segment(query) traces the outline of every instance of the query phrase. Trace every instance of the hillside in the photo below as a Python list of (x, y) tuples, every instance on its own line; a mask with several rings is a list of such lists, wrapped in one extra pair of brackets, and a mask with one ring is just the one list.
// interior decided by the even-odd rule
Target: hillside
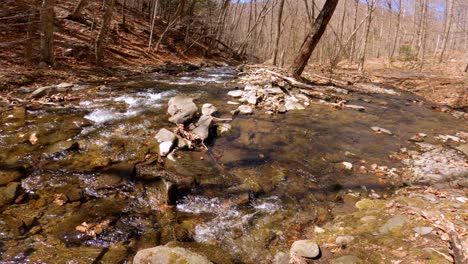
[[(83, 11), (83, 18), (78, 22), (66, 18), (73, 9), (77, 1), (58, 1), (54, 9), (55, 13), (54, 54), (56, 58), (56, 66), (52, 69), (39, 63), (40, 56), (39, 51), (40, 46), (39, 15), (29, 17), (31, 6), (30, 1), (19, 1), (2, 1), (0, 7), (0, 58), (2, 62), (0, 66), (0, 89), (3, 89), (41, 83), (46, 85), (50, 82), (65, 81), (82, 81), (105, 80), (154, 70), (154, 66), (160, 66), (169, 62), (173, 64), (189, 63), (198, 65), (209, 64), (223, 64), (227, 62), (222, 53), (207, 54), (207, 47), (199, 42), (193, 43), (184, 43), (185, 36), (183, 28), (170, 30), (162, 42), (157, 52), (148, 50), (148, 44), (150, 32), (150, 25), (149, 18), (134, 10), (127, 8), (125, 13), (126, 19), (125, 27), (122, 26), (122, 6), (116, 3), (104, 57), (104, 67), (95, 67), (94, 62), (93, 44), (98, 33), (99, 24), (103, 15), (102, 1), (90, 1)], [(155, 24), (153, 41), (156, 42), (167, 26), (167, 22), (158, 17)], [(27, 63), (27, 45), (31, 45), (31, 62)], [(28, 30), (30, 26), (33, 32), (32, 38), (28, 41)]]

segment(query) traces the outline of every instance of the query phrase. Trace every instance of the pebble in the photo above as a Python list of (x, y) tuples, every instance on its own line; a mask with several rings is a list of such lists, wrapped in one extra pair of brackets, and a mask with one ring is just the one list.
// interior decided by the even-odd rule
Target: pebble
[(242, 105), (240, 106), (239, 106), (237, 110), (240, 112), (238, 113), (245, 114), (252, 114), (253, 112), (253, 110), (251, 106), (246, 105)]
[(422, 236), (429, 234), (433, 231), (433, 227), (415, 227), (417, 228), (413, 228), (413, 231), (418, 234)]
[(230, 91), (227, 93), (229, 97), (230, 96), (236, 98), (241, 97), (243, 95), (243, 91), (241, 90), (232, 90), (234, 91)]
[(315, 226), (314, 231), (314, 232), (318, 234), (323, 233), (326, 231), (322, 228), (317, 226)]
[(389, 130), (379, 127), (376, 126), (372, 126), (371, 128), (374, 132), (378, 133), (382, 133), (390, 135), (393, 135), (393, 133)]
[(311, 240), (298, 240), (293, 243), (290, 249), (290, 253), (294, 252), (298, 255), (305, 258), (314, 258), (320, 255), (320, 249), (318, 245), (315, 241)]
[(345, 235), (344, 236), (340, 236), (336, 237), (335, 243), (340, 246), (345, 246), (351, 243), (354, 239), (354, 237), (353, 236)]
[(342, 162), (343, 165), (346, 170), (352, 170), (353, 166), (353, 164), (349, 162)]
[(403, 226), (406, 222), (407, 221), (405, 217), (401, 215), (396, 215), (388, 220), (384, 225), (379, 228), (379, 233), (382, 234), (386, 234), (393, 230), (394, 230)]

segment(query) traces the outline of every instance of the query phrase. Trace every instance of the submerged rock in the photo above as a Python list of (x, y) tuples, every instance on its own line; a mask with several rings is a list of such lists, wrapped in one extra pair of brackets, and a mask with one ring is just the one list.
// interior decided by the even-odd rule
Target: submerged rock
[(21, 178), (22, 177), (22, 173), (20, 171), (16, 170), (1, 170), (0, 173), (0, 185), (4, 185), (17, 180)]
[(198, 110), (198, 109), (194, 102), (193, 103), (193, 98), (185, 96), (175, 96), (169, 100), (167, 113), (171, 116), (168, 121), (178, 124), (183, 124), (192, 119)]
[(199, 254), (195, 253), (183, 248), (177, 247), (157, 246), (159, 247), (150, 248), (139, 251), (134, 258), (133, 264), (180, 264), (184, 263), (197, 264), (213, 264), (207, 258)]
[(306, 258), (315, 258), (319, 256), (320, 254), (320, 249), (318, 245), (315, 241), (311, 240), (298, 240), (293, 243), (290, 249), (290, 253), (295, 253), (300, 256)]
[(217, 129), (216, 131), (218, 136), (225, 136), (231, 133), (232, 131), (232, 125), (223, 123), (217, 125)]
[(372, 126), (371, 128), (374, 132), (378, 133), (382, 133), (390, 135), (393, 135), (393, 133), (389, 130), (379, 127), (376, 126)]

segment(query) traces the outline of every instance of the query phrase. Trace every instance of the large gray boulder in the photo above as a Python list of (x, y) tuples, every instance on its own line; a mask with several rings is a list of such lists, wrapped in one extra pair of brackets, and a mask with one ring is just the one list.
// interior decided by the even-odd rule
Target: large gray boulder
[(178, 124), (182, 124), (187, 122), (191, 120), (194, 116), (198, 110), (198, 109), (194, 102), (193, 103), (193, 98), (185, 96), (175, 96), (169, 100), (168, 107), (168, 114), (172, 116), (169, 119), (170, 122)]
[(177, 247), (173, 247), (160, 246), (156, 247), (145, 249), (138, 252), (134, 258), (133, 264), (180, 264), (184, 263), (191, 264), (213, 264), (206, 257), (195, 253), (183, 248)]

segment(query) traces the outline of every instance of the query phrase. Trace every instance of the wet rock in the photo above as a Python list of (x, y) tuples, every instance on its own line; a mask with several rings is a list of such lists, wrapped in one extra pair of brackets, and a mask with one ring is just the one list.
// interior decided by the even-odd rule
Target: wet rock
[(99, 262), (102, 263), (125, 263), (125, 259), (126, 260), (128, 255), (128, 251), (126, 247), (122, 245), (118, 244), (114, 245), (111, 245), (108, 250)]
[(209, 132), (211, 125), (213, 121), (213, 117), (204, 115), (205, 116), (200, 117), (200, 118), (195, 125), (196, 126), (192, 131), (193, 133), (203, 140), (207, 139), (209, 136)]
[(384, 225), (379, 228), (379, 233), (384, 235), (398, 228), (401, 228), (405, 224), (407, 220), (404, 216), (400, 215), (396, 215), (388, 220)]
[(259, 99), (259, 97), (255, 94), (250, 94), (247, 98), (247, 102), (252, 105), (256, 105), (258, 103)]
[(201, 255), (195, 253), (183, 248), (177, 247), (158, 246), (158, 247), (151, 248), (138, 251), (136, 255), (133, 260), (133, 264), (175, 264), (180, 263), (213, 264), (207, 258)]
[(151, 180), (160, 178), (165, 177), (166, 174), (164, 170), (161, 166), (157, 165), (143, 164), (138, 164), (134, 167), (136, 167), (136, 178), (141, 179), (147, 180)]
[(413, 231), (418, 234), (422, 236), (429, 234), (433, 231), (433, 227), (415, 227), (417, 228), (413, 228)]
[(12, 169), (13, 170), (0, 170), (0, 186), (3, 185), (5, 185), (9, 183), (17, 180), (21, 178), (22, 177), (22, 173), (20, 171)]
[(187, 122), (191, 120), (194, 116), (198, 110), (198, 109), (194, 102), (193, 103), (193, 98), (185, 96), (175, 96), (169, 100), (168, 107), (168, 114), (171, 115), (168, 121), (178, 124), (182, 124)]
[(376, 126), (372, 126), (371, 128), (374, 132), (378, 133), (382, 133), (390, 135), (393, 135), (393, 133), (389, 130), (379, 127)]
[(10, 203), (13, 202), (18, 193), (19, 189), (21, 185), (19, 182), (11, 182), (5, 187), (1, 187), (0, 190), (0, 207), (1, 207)]
[(353, 236), (345, 235), (343, 236), (338, 236), (335, 241), (336, 244), (340, 246), (345, 246), (350, 244), (354, 239), (354, 237)]
[(92, 182), (91, 186), (98, 190), (100, 189), (115, 188), (123, 185), (133, 176), (135, 171), (135, 167), (132, 163), (122, 162), (120, 163), (114, 164), (103, 170), (102, 174), (97, 176), (94, 182)]
[(344, 255), (346, 256), (342, 256), (334, 260), (333, 264), (354, 264), (365, 263), (362, 260), (355, 256), (351, 255)]
[(81, 200), (84, 196), (83, 190), (82, 190), (78, 188), (73, 188), (66, 190), (63, 194), (66, 196), (69, 202), (72, 202)]
[(232, 125), (223, 123), (219, 124), (218, 123), (216, 131), (218, 136), (225, 136), (229, 135), (232, 131)]
[(150, 207), (154, 210), (158, 209), (161, 205), (170, 204), (174, 204), (177, 194), (177, 189), (175, 185), (171, 182), (164, 180), (160, 180), (158, 181), (145, 184), (145, 189), (146, 199)]
[(315, 241), (311, 240), (298, 240), (293, 243), (290, 249), (290, 252), (293, 253), (293, 252), (302, 257), (307, 258), (315, 258), (319, 256), (320, 254), (320, 249), (318, 245)]
[(184, 149), (189, 147), (189, 144), (187, 140), (179, 136), (177, 136), (177, 148), (180, 149)]
[(232, 97), (237, 98), (241, 97), (243, 95), (243, 91), (241, 90), (232, 90), (234, 91), (229, 91), (227, 94), (227, 95)]
[(218, 112), (218, 110), (214, 105), (207, 103), (202, 106), (202, 115), (204, 115), (209, 116), (214, 114)]
[(64, 141), (60, 141), (53, 144), (47, 147), (43, 152), (43, 154), (47, 156), (67, 150), (74, 149), (79, 149), (79, 143), (71, 140), (68, 140)]
[(164, 245), (171, 248), (176, 247), (183, 248), (206, 257), (210, 261), (214, 263), (230, 264), (234, 263), (228, 252), (227, 252), (219, 247), (214, 245), (204, 244), (192, 242), (184, 242), (172, 241)]
[(173, 148), (175, 145), (177, 138), (177, 136), (172, 132), (164, 128), (162, 128), (155, 137), (158, 142), (159, 144), (160, 142), (159, 149), (159, 154), (162, 156), (167, 156)]
[(253, 112), (253, 108), (250, 106), (246, 105), (243, 105), (239, 106), (237, 110), (240, 112), (238, 113), (244, 114), (246, 115), (254, 113)]
[(65, 83), (61, 83), (55, 86), (60, 89), (69, 88), (73, 87), (74, 85), (73, 83), (69, 83), (63, 82)]

